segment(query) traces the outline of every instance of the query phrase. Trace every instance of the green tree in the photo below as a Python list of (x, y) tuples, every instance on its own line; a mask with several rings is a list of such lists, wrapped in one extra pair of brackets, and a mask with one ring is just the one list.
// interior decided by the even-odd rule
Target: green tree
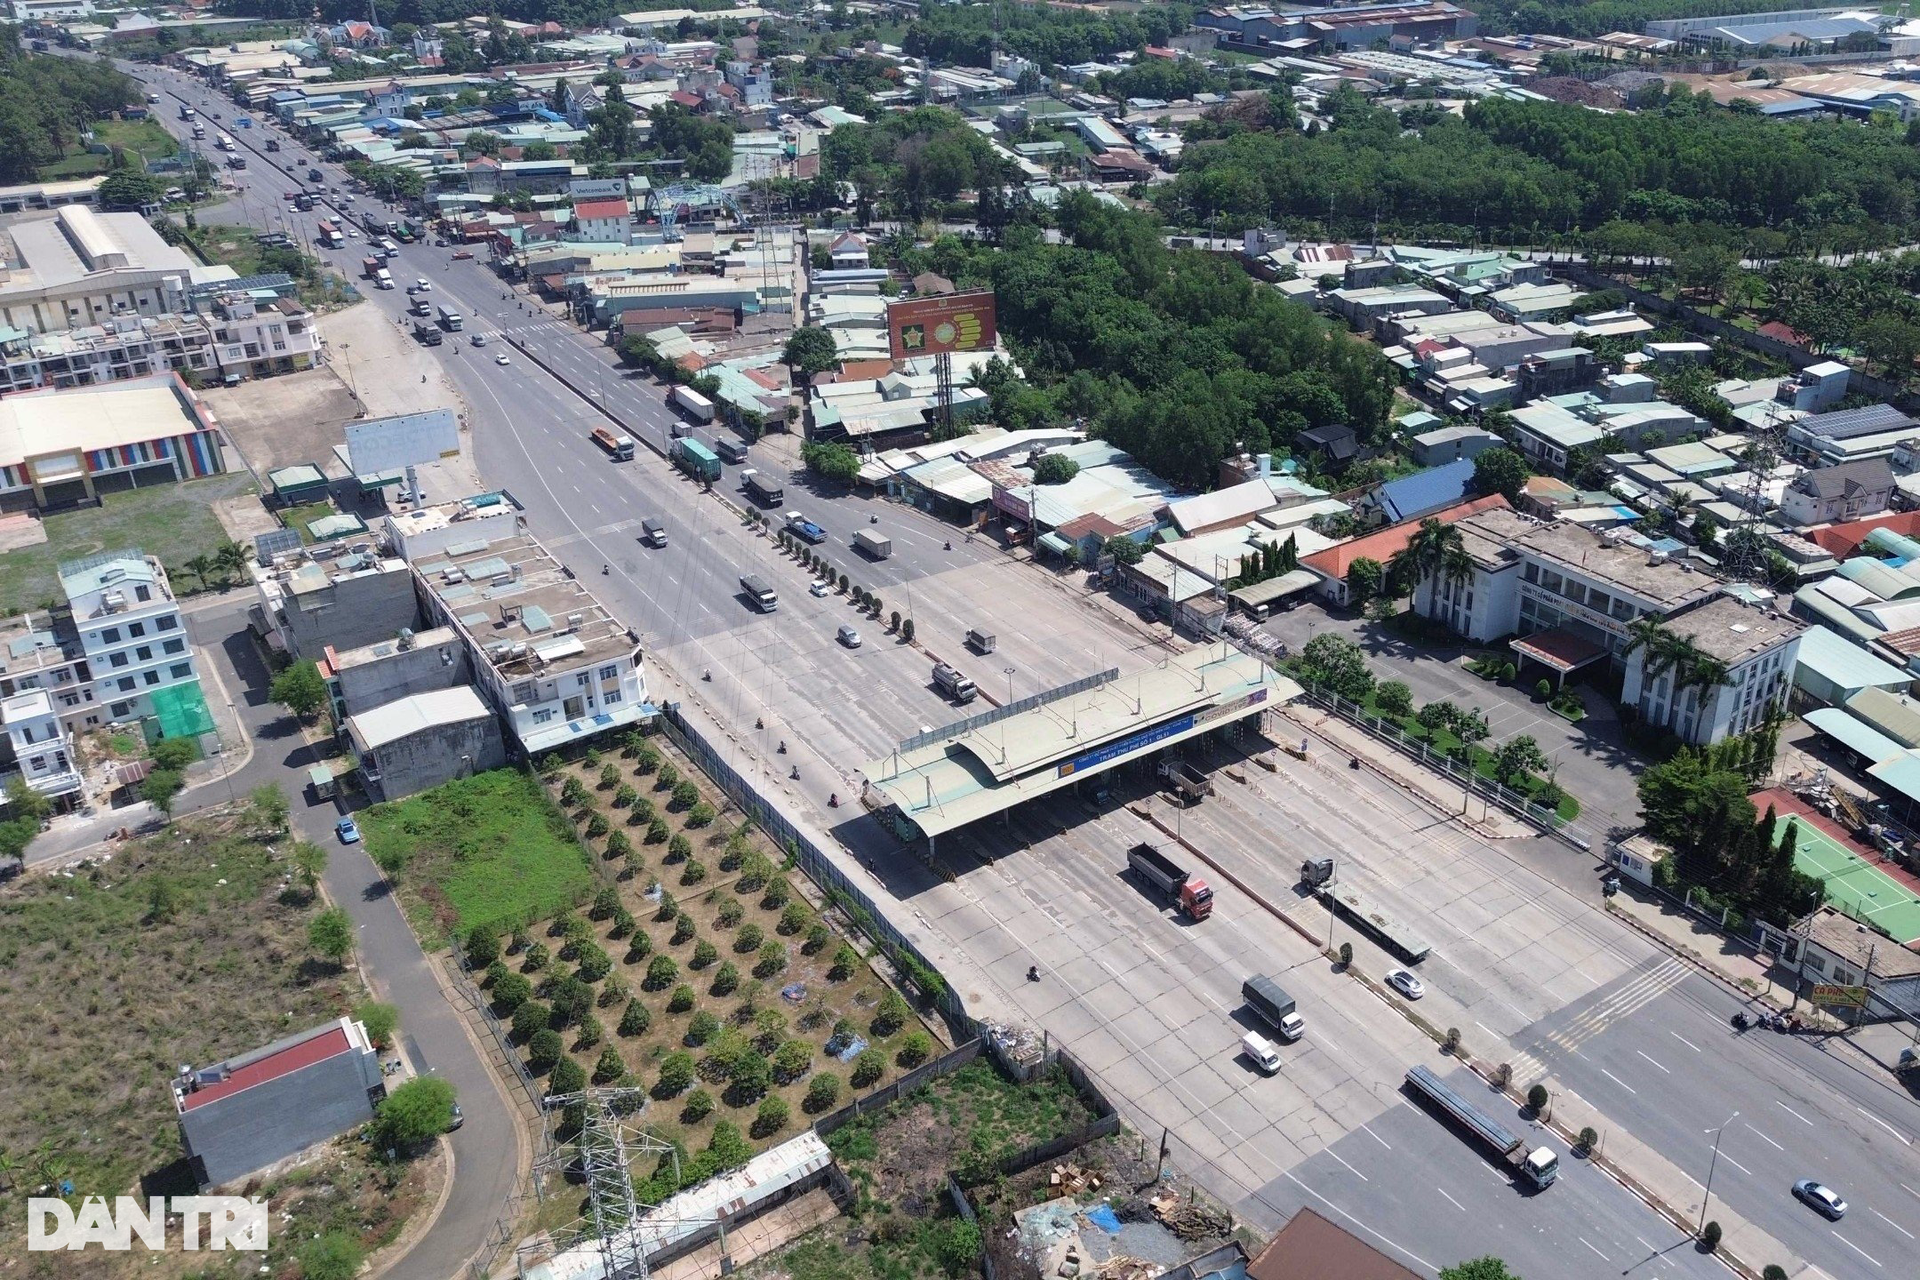
[(1449, 1268), (1442, 1268), (1439, 1274), (1441, 1280), (1522, 1280), (1519, 1276), (1509, 1271), (1503, 1261), (1495, 1257), (1488, 1256), (1461, 1263)]
[(342, 909), (335, 907), (322, 911), (309, 923), (308, 942), (312, 949), (337, 965), (343, 964), (352, 951), (354, 944), (354, 930), (350, 919)]
[(164, 187), (161, 181), (139, 169), (128, 167), (111, 171), (99, 188), (98, 199), (102, 208), (110, 210), (140, 210), (145, 206), (159, 203)]
[(808, 470), (821, 478), (843, 484), (852, 484), (857, 477), (861, 465), (859, 455), (850, 447), (840, 442), (822, 444), (802, 444), (802, 460)]
[(141, 783), (139, 789), (141, 797), (163, 815), (170, 815), (176, 798), (184, 786), (184, 778), (179, 771), (165, 769), (154, 769)]
[(1301, 650), (1300, 672), (1309, 683), (1326, 689), (1352, 701), (1362, 701), (1373, 688), (1374, 679), (1358, 646), (1344, 637), (1333, 633), (1323, 633), (1313, 637)]
[(1389, 563), (1389, 576), (1415, 593), (1422, 584), (1429, 586), (1428, 607), (1424, 612), (1431, 616), (1433, 595), (1440, 581), (1463, 582), (1471, 576), (1473, 564), (1465, 549), (1462, 536), (1457, 528), (1435, 518), (1429, 517), (1423, 520), (1406, 545), (1392, 557)]
[(1377, 560), (1363, 556), (1356, 558), (1350, 563), (1346, 578), (1351, 600), (1357, 604), (1363, 604), (1381, 595), (1385, 587), (1387, 573), (1383, 564)]
[(386, 1049), (392, 1044), (394, 1033), (399, 1023), (399, 1012), (393, 1005), (374, 1001), (366, 1001), (355, 1007), (354, 1015), (365, 1027), (370, 1040), (377, 1048)]
[(1867, 319), (1858, 328), (1856, 341), (1869, 358), (1879, 364), (1888, 377), (1897, 383), (1912, 377), (1914, 360), (1920, 353), (1920, 327), (1895, 315), (1882, 314)]
[(1130, 566), (1140, 563), (1146, 555), (1146, 546), (1132, 538), (1116, 535), (1107, 538), (1102, 547), (1103, 554), (1112, 557), (1117, 565)]
[(1549, 763), (1534, 738), (1529, 735), (1518, 735), (1501, 743), (1495, 757), (1495, 766), (1500, 779), (1511, 784), (1520, 783), (1530, 772), (1545, 768)]
[(796, 329), (788, 338), (783, 349), (783, 360), (800, 378), (809, 379), (814, 375), (838, 367), (838, 358), (836, 341), (831, 330), (813, 326), (804, 326)]
[(1397, 718), (1410, 714), (1412, 707), (1412, 695), (1409, 685), (1400, 681), (1384, 681), (1377, 686), (1375, 692), (1375, 704), (1384, 715)]
[(412, 1079), (392, 1090), (380, 1105), (376, 1117), (376, 1125), (382, 1141), (402, 1151), (415, 1149), (448, 1130), (451, 1125), (455, 1093), (453, 1086), (438, 1075), (424, 1075)]
[(1054, 485), (1067, 483), (1077, 475), (1080, 469), (1079, 464), (1065, 454), (1050, 453), (1042, 455), (1034, 464), (1032, 471), (1034, 482), (1040, 485)]
[(311, 719), (327, 702), (326, 687), (313, 661), (300, 661), (294, 663), (272, 679), (269, 692), (271, 699), (302, 720)]
[(1471, 487), (1474, 492), (1481, 495), (1500, 494), (1513, 503), (1517, 500), (1522, 487), (1531, 474), (1527, 461), (1518, 451), (1505, 447), (1494, 447), (1484, 451), (1475, 460)]
[(295, 876), (310, 898), (316, 892), (329, 859), (329, 852), (322, 846), (310, 841), (300, 840), (295, 842), (290, 857)]

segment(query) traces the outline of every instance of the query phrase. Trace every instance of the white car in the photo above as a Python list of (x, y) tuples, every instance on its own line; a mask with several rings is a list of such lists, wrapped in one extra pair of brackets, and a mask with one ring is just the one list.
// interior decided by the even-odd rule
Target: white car
[(826, 581), (816, 580), (810, 586), (809, 590), (811, 595), (817, 598), (827, 596), (832, 589)]
[(1384, 981), (1409, 1000), (1418, 1000), (1424, 996), (1424, 985), (1419, 978), (1407, 970), (1397, 968), (1388, 971), (1384, 976)]
[(430, 282), (424, 278), (417, 278), (414, 284), (414, 288), (421, 292), (428, 292), (432, 290), (432, 286)]
[(510, 361), (507, 353), (501, 352), (495, 359), (495, 364), (503, 366), (508, 365)]

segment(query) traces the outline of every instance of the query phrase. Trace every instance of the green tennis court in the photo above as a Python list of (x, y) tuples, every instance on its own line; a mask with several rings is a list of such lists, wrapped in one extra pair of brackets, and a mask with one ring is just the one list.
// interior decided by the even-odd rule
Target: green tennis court
[[(1920, 937), (1920, 896), (1898, 881), (1842, 845), (1808, 821), (1798, 823), (1795, 858), (1798, 869), (1823, 881), (1829, 904), (1849, 916), (1877, 927), (1904, 947)], [(1783, 825), (1793, 819), (1790, 815), (1777, 819), (1773, 834), (1777, 840)]]

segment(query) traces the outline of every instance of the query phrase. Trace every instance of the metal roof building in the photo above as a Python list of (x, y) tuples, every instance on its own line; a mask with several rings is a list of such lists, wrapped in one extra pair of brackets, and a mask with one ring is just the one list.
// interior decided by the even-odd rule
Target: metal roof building
[(904, 839), (923, 834), (932, 843), (943, 834), (1110, 769), (1196, 737), (1297, 697), (1301, 687), (1255, 658), (1225, 645), (1194, 649), (1124, 678), (1112, 670), (913, 737), (860, 769), (870, 798), (883, 802)]

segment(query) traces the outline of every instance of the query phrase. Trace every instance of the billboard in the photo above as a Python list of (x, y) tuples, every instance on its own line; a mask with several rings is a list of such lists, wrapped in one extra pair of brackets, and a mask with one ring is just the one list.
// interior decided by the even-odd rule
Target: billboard
[(994, 349), (997, 335), (994, 294), (989, 290), (895, 301), (887, 306), (891, 358)]
[(1812, 988), (1810, 998), (1813, 1003), (1825, 1006), (1850, 1006), (1866, 1008), (1869, 994), (1867, 987), (1838, 984), (1815, 984)]

